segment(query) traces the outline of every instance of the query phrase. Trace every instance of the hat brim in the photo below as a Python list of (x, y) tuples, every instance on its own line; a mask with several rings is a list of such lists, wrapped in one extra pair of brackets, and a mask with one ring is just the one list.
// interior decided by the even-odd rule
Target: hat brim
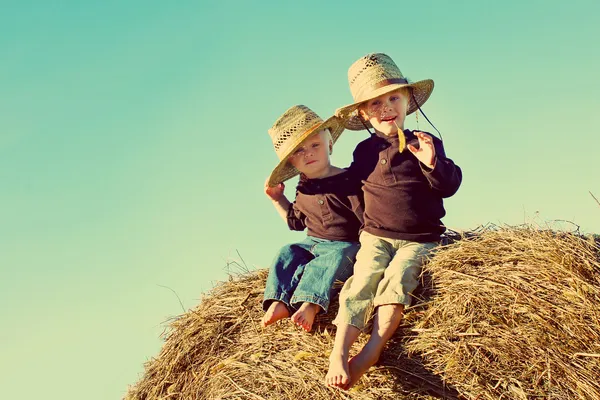
[(332, 140), (335, 143), (345, 128), (338, 117), (333, 116), (322, 123), (307, 131), (297, 138), (295, 142), (291, 145), (281, 159), (279, 163), (272, 172), (268, 181), (268, 186), (273, 187), (299, 174), (300, 172), (288, 162), (289, 157), (297, 150), (308, 137), (324, 129), (330, 129)]
[(345, 128), (351, 130), (363, 130), (367, 128), (373, 128), (369, 121), (362, 121), (357, 111), (360, 106), (366, 102), (389, 92), (403, 88), (412, 88), (412, 94), (406, 116), (411, 114), (424, 104), (430, 96), (434, 87), (434, 82), (430, 78), (412, 83), (402, 84), (391, 84), (377, 89), (371, 92), (368, 97), (362, 100), (339, 108), (335, 111), (335, 115), (340, 117)]

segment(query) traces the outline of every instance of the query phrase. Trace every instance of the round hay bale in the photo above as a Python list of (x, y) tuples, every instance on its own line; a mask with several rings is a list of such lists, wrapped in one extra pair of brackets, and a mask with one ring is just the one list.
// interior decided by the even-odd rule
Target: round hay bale
[[(312, 400), (331, 399), (411, 399), (415, 400), (440, 398), (457, 399), (456, 392), (444, 386), (441, 380), (424, 369), (417, 357), (411, 359), (407, 357), (404, 344), (409, 333), (407, 324), (390, 342), (389, 348), (376, 366), (369, 371), (354, 388), (347, 392), (328, 387), (323, 382), (327, 370), (329, 353), (333, 346), (334, 326), (330, 323), (337, 311), (337, 299), (332, 305), (327, 315), (319, 316), (311, 334), (304, 333), (287, 319), (263, 330), (259, 324), (263, 314), (261, 303), (267, 272), (260, 270), (242, 275), (218, 285), (204, 297), (197, 307), (173, 320), (164, 335), (165, 342), (159, 355), (146, 363), (144, 376), (127, 392), (126, 400), (189, 399), (290, 399), (308, 398)], [(362, 335), (355, 349), (362, 347), (368, 338)]]
[(406, 344), (411, 353), (420, 354), (426, 367), (441, 375), (465, 397), (473, 399), (600, 399), (600, 247), (598, 242), (578, 235), (524, 227), (499, 229), (482, 233), (450, 245), (435, 255), (426, 268), (432, 277), (434, 296), (415, 322), (415, 330), (419, 334)]

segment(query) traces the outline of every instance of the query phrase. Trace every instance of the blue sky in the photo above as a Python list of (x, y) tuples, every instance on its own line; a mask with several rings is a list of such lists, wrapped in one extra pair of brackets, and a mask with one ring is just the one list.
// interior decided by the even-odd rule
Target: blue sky
[[(503, 1), (339, 2), (306, 1), (302, 2), (183, 1), (172, 3), (133, 0), (125, 2), (4, 1), (0, 18), (0, 296), (0, 385), (6, 398), (120, 398), (141, 375), (143, 362), (158, 354), (163, 322), (182, 311), (173, 288), (188, 309), (196, 306), (203, 292), (227, 277), (227, 264), (240, 258), (251, 268), (266, 268), (279, 247), (304, 235), (288, 231), (262, 192), (263, 182), (277, 162), (267, 130), (279, 115), (293, 104), (306, 104), (325, 118), (351, 100), (346, 73), (351, 63), (368, 52), (387, 52), (411, 80), (433, 78), (437, 86), (423, 109), (444, 136), (447, 155), (463, 168), (464, 182), (458, 193), (446, 202), (446, 226), (465, 230), (485, 223), (510, 224), (564, 220), (575, 222), (583, 231), (600, 233), (600, 209), (588, 192), (600, 197), (598, 149), (600, 51), (597, 1)], [(346, 167), (356, 144), (366, 136), (364, 132), (345, 132), (334, 149), (333, 163)], [(416, 128), (414, 117), (408, 117), (407, 128)], [(293, 180), (287, 186), (287, 196), (293, 196)], [(433, 130), (421, 119), (421, 130)]]

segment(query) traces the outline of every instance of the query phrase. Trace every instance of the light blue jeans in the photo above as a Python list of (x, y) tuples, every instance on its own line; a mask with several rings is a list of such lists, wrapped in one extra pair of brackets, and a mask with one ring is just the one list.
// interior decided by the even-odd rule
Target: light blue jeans
[(307, 302), (319, 305), (326, 313), (329, 306), (332, 286), (336, 280), (345, 281), (352, 274), (354, 260), (359, 247), (359, 242), (334, 241), (308, 236), (303, 241), (287, 245), (281, 249), (270, 267), (264, 294), (263, 308), (265, 312), (273, 301), (279, 301), (285, 303), (291, 311), (299, 308), (302, 303)]

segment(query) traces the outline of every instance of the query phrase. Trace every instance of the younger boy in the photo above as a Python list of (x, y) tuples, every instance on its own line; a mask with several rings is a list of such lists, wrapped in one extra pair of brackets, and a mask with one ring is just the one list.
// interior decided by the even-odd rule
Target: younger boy
[[(355, 102), (336, 111), (347, 128), (355, 130), (374, 128), (375, 133), (356, 146), (353, 163), (348, 169), (362, 179), (365, 205), (364, 226), (360, 236), (361, 249), (358, 253), (353, 276), (347, 280), (340, 294), (340, 309), (334, 322), (338, 327), (326, 381), (328, 385), (348, 390), (377, 361), (385, 345), (401, 322), (404, 307), (411, 304), (411, 292), (416, 288), (423, 258), (437, 245), (445, 228), (441, 222), (445, 212), (442, 199), (453, 195), (459, 188), (462, 178), (461, 170), (445, 154), (442, 142), (437, 138), (424, 132), (403, 130), (405, 117), (414, 111), (427, 100), (433, 88), (432, 79), (409, 83), (389, 56), (380, 53), (366, 55), (351, 66), (348, 73), (350, 86)], [(349, 360), (349, 350), (365, 327), (370, 307), (375, 308), (372, 333), (369, 340), (356, 356)]]
[[(263, 307), (265, 314), (262, 320), (263, 328), (290, 315), (293, 322), (308, 332), (311, 328), (318, 311), (328, 312), (331, 288), (336, 280), (345, 281), (352, 273), (353, 261), (359, 246), (358, 233), (362, 223), (362, 194), (360, 181), (356, 179), (346, 170), (331, 165), (330, 160), (333, 145), (344, 129), (338, 117), (332, 117), (325, 121), (307, 107), (300, 105), (289, 108), (277, 121), (269, 131), (280, 162), (265, 183), (265, 193), (272, 201), (275, 208), (291, 230), (307, 230), (308, 236), (303, 241), (284, 246), (279, 252), (269, 271), (264, 296)], [(297, 187), (295, 201), (291, 204), (284, 194), (284, 182), (298, 173), (302, 173)]]

